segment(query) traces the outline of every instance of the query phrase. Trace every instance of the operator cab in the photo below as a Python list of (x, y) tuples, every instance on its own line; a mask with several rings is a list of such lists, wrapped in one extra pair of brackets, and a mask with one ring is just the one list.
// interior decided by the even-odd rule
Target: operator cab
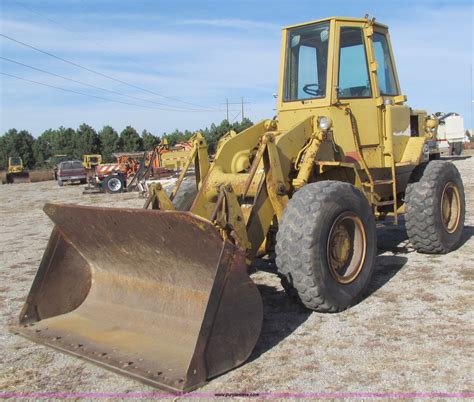
[(284, 29), (283, 39), (282, 82), (280, 101), (281, 110), (294, 107), (294, 102), (315, 106), (324, 106), (342, 99), (394, 97), (401, 95), (388, 37), (388, 30), (386, 26), (367, 19), (335, 18), (293, 26)]
[(393, 147), (386, 141), (392, 141), (387, 137), (398, 137), (393, 140), (395, 151), (394, 156), (396, 163), (402, 159), (405, 137), (410, 135), (410, 108), (402, 103), (407, 99), (401, 93), (390, 43), (387, 27), (367, 18), (350, 18), (335, 17), (327, 19), (288, 27), (283, 30), (282, 53), (280, 79), (280, 90), (278, 108), (278, 126), (280, 130), (289, 130), (304, 119), (313, 117), (320, 129), (331, 131), (335, 144), (344, 151), (340, 162), (352, 162), (361, 159), (361, 155), (371, 159), (372, 166), (384, 167), (391, 165), (391, 158), (384, 154), (383, 147)]
[(10, 160), (10, 165), (13, 166), (22, 166), (22, 159), (19, 157), (11, 157)]

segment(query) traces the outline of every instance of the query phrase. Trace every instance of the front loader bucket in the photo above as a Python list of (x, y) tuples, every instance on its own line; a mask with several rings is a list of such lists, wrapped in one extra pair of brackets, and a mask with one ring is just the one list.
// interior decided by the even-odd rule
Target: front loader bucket
[(224, 241), (211, 223), (188, 212), (183, 212), (46, 204), (44, 209), (55, 225), (46, 250), (21, 314), (18, 332), (33, 340), (92, 361), (113, 370), (166, 390), (177, 392), (198, 388), (210, 378), (238, 366), (248, 358), (258, 339), (262, 321), (262, 304), (258, 289), (246, 273), (245, 257), (242, 251), (228, 241)]

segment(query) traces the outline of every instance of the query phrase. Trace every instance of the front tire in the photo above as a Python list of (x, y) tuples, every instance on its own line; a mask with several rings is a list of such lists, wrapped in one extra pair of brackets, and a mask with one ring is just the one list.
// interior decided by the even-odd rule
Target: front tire
[(446, 161), (433, 161), (426, 164), (418, 166), (412, 173), (405, 195), (406, 209), (406, 227), (408, 236), (413, 248), (422, 253), (439, 254), (445, 254), (457, 248), (461, 242), (465, 216), (465, 202), (464, 189), (461, 177), (455, 165)]
[(306, 307), (319, 312), (336, 312), (341, 311), (360, 301), (370, 281), (374, 267), (377, 248), (375, 222), (371, 208), (366, 198), (360, 190), (350, 184), (336, 181), (324, 181), (306, 185), (294, 194), (284, 211), (277, 234), (276, 255), (276, 262), (283, 286), (290, 295), (296, 295)]

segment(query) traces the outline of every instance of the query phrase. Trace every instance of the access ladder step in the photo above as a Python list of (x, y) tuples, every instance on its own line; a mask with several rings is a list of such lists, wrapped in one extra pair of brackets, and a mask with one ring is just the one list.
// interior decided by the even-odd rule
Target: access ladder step
[[(393, 179), (386, 179), (384, 180), (374, 180), (373, 183), (375, 185), (380, 185), (393, 184)], [(365, 186), (370, 187), (370, 182), (363, 182), (365, 183), (361, 183)]]
[(391, 200), (387, 201), (382, 201), (376, 202), (373, 204), (377, 206), (381, 206), (394, 205), (395, 203), (395, 201), (394, 200)]

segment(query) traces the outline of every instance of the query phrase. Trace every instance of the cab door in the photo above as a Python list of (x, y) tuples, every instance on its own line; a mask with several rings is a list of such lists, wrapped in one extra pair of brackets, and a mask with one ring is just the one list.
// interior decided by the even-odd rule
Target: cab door
[(406, 97), (402, 95), (398, 79), (389, 37), (388, 31), (385, 27), (379, 26), (374, 26), (374, 28), (369, 27), (367, 30), (371, 46), (373, 71), (376, 79), (376, 91), (382, 119), (382, 128), (383, 132), (382, 143), (385, 149), (384, 160), (385, 165), (390, 166), (392, 156), (395, 163), (400, 162), (411, 135), (410, 118), (410, 108), (404, 104)]
[(335, 84), (332, 96), (334, 104), (339, 105), (335, 121), (338, 125), (335, 129), (336, 140), (344, 149), (347, 160), (358, 159), (358, 155), (353, 137), (353, 130), (350, 118), (346, 112), (348, 107), (355, 118), (362, 155), (373, 166), (382, 166), (382, 151), (380, 146), (382, 138), (380, 109), (377, 103), (377, 92), (371, 66), (370, 59), (372, 52), (364, 24), (359, 22), (337, 21), (336, 26), (336, 41), (335, 66), (333, 81)]

